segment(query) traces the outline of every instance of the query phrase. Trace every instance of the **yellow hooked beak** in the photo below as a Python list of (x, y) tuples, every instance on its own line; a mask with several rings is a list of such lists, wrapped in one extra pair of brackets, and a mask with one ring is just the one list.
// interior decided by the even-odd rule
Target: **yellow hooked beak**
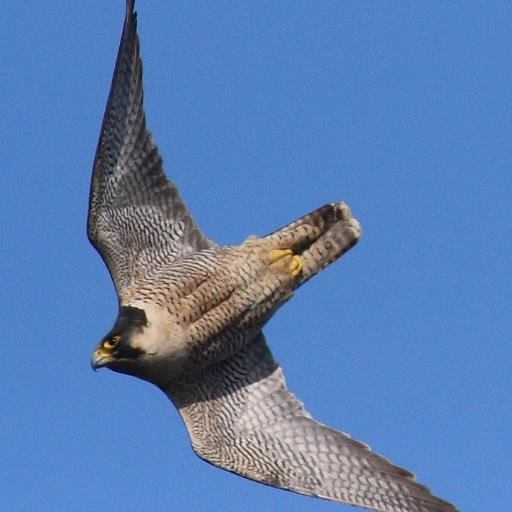
[(113, 361), (114, 359), (112, 356), (112, 354), (106, 351), (101, 348), (97, 348), (94, 352), (91, 357), (90, 363), (93, 370), (96, 371), (97, 369), (102, 367)]

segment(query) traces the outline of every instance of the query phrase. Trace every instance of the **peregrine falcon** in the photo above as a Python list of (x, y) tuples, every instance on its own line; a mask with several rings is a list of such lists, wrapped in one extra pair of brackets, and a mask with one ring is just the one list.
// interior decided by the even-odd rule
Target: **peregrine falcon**
[(274, 487), (385, 512), (456, 512), (455, 506), (432, 495), (427, 488), (415, 482), (413, 474), (391, 463), (356, 440), (315, 420), (287, 387), (282, 370), (272, 356), (261, 329), (297, 288), (353, 247), (362, 235), (360, 225), (344, 202), (330, 203), (262, 238), (251, 236), (239, 246), (221, 246), (206, 238), (183, 203), (174, 184), (165, 175), (159, 152), (147, 128), (143, 104), (142, 66), (133, 0), (127, 0), (124, 26), (95, 159), (90, 192), (88, 237), (107, 265), (119, 296), (119, 314), (113, 327), (93, 352), (91, 363), (94, 369), (105, 367), (146, 380), (160, 388), (177, 407), (188, 430), (193, 449), (202, 458), (216, 466)]

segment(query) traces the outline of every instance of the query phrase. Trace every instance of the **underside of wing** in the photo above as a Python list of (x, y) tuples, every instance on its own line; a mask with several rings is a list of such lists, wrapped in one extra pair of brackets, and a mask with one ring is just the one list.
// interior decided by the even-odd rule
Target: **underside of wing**
[(198, 455), (213, 464), (251, 479), (276, 487), (385, 512), (456, 512), (455, 507), (431, 494), (427, 488), (415, 482), (412, 474), (374, 453), (365, 445), (352, 439), (348, 435), (330, 428), (318, 422), (304, 409), (303, 405), (287, 388), (282, 371), (273, 358), (262, 335), (231, 359), (174, 383), (165, 391), (179, 409), (188, 429), (193, 446)]
[(134, 0), (128, 0), (126, 6), (126, 16), (114, 74), (96, 153), (91, 184), (88, 224), (88, 236), (107, 264), (120, 296), (134, 284), (147, 268), (153, 268), (212, 245), (199, 229), (180, 197), (176, 187), (167, 178), (162, 167), (162, 159), (146, 125), (143, 103), (142, 65), (140, 58), (136, 16), (133, 10)]

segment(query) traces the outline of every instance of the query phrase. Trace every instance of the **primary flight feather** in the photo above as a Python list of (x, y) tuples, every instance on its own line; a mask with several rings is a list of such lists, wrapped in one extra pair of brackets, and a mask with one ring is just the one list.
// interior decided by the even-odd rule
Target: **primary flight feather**
[(142, 69), (133, 0), (128, 0), (122, 37), (96, 155), (92, 177), (88, 221), (88, 236), (108, 267), (118, 293), (120, 311), (114, 325), (95, 350), (91, 361), (93, 368), (105, 367), (149, 381), (162, 389), (178, 409), (188, 429), (193, 448), (200, 457), (220, 467), (265, 484), (384, 512), (456, 512), (452, 505), (432, 495), (428, 489), (415, 482), (412, 474), (370, 451), (367, 446), (316, 421), (287, 388), (282, 370), (273, 358), (260, 329), (297, 288), (353, 247), (361, 236), (361, 227), (346, 204), (339, 202), (326, 205), (263, 238), (251, 237), (239, 246), (217, 246), (203, 234), (163, 170), (162, 159), (146, 125), (143, 103)]

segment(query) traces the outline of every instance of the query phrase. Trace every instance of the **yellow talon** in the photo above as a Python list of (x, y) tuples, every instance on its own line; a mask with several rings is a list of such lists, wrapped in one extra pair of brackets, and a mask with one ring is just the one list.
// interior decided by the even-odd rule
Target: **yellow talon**
[(298, 276), (302, 270), (303, 266), (303, 261), (301, 257), (297, 255), (294, 255), (291, 260), (289, 268), (291, 273), (294, 277)]

